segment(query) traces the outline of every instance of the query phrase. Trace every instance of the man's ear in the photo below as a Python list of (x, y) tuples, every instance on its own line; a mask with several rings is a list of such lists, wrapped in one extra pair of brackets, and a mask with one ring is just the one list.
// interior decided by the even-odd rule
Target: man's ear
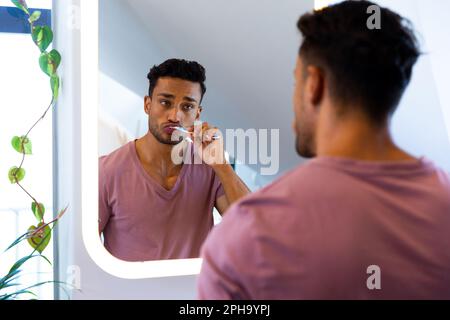
[(151, 102), (152, 100), (150, 96), (145, 96), (144, 101), (144, 110), (147, 115), (149, 115), (151, 107)]
[(322, 102), (324, 95), (325, 80), (323, 71), (319, 68), (315, 66), (308, 66), (307, 71), (308, 77), (307, 75), (306, 92), (307, 98), (313, 106), (318, 106)]
[(201, 106), (199, 106), (195, 120), (196, 120), (196, 121), (200, 119), (201, 111), (202, 113), (203, 107)]

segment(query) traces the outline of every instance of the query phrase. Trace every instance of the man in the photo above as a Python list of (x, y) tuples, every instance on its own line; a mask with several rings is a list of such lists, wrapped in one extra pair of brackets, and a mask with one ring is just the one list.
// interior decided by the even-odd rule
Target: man
[[(187, 136), (195, 143), (195, 149), (186, 139), (182, 139), (175, 128), (180, 127), (193, 132), (193, 124), (199, 120), (202, 109), (201, 102), (206, 91), (204, 68), (196, 62), (171, 59), (151, 69), (148, 78), (150, 83), (149, 94), (144, 101), (145, 112), (149, 117), (149, 132), (143, 137), (127, 144), (99, 160), (99, 232), (103, 234), (105, 248), (117, 258), (128, 261), (137, 261), (199, 257), (202, 244), (213, 225), (212, 211), (215, 206), (222, 215), (230, 204), (247, 194), (249, 190), (235, 173), (230, 165), (223, 162), (223, 147), (220, 153), (204, 153), (209, 158), (206, 164), (200, 150), (220, 147), (224, 144), (212, 138), (218, 135), (218, 130), (206, 124), (195, 127), (196, 135)], [(179, 154), (183, 155), (184, 162), (177, 163)]]
[(294, 96), (296, 147), (301, 156), (315, 158), (267, 187), (232, 206), (220, 225), (209, 235), (202, 251), (204, 261), (198, 283), (198, 295), (203, 299), (450, 299), (450, 177), (424, 158), (416, 158), (395, 145), (389, 133), (389, 120), (410, 80), (413, 67), (420, 54), (415, 37), (403, 18), (389, 10), (381, 8), (381, 29), (370, 30), (366, 27), (367, 9), (372, 3), (365, 1), (346, 1), (301, 17), (298, 23), (303, 39), (295, 72), (296, 82)]

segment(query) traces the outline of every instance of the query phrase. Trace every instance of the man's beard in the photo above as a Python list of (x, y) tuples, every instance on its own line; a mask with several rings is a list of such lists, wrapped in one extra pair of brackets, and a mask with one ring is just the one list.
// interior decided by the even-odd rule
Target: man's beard
[(308, 159), (316, 157), (316, 151), (314, 147), (314, 140), (313, 135), (310, 131), (310, 133), (297, 133), (296, 138), (296, 150), (299, 155), (304, 158)]
[(300, 108), (301, 112), (301, 116), (295, 118), (296, 148), (297, 153), (302, 157), (308, 159), (316, 157), (315, 134), (314, 124), (311, 117), (306, 111), (306, 103), (301, 98), (301, 103)]
[(183, 140), (181, 139), (178, 141), (172, 141), (172, 137), (166, 138), (163, 137), (163, 134), (156, 123), (153, 123), (149, 118), (149, 129), (150, 133), (154, 136), (156, 140), (162, 144), (168, 145), (172, 145), (173, 146), (178, 144)]

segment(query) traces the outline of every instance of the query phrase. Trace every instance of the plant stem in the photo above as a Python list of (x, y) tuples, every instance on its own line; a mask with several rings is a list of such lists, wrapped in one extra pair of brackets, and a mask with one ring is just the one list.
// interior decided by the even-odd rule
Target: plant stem
[[(15, 171), (14, 176), (15, 179), (18, 186), (33, 200), (37, 207), (38, 212), (42, 215), (41, 208), (38, 201), (20, 184), (16, 176), (17, 172), (22, 168), (25, 160), (26, 152), (25, 154), (24, 142), (28, 137), (28, 136), (38, 123), (43, 120), (50, 109), (53, 105), (54, 101), (53, 97), (49, 105), (43, 114), (33, 125), (28, 131), (21, 141), (22, 149), (22, 159), (19, 168)], [(44, 224), (44, 220), (42, 216), (41, 221)]]
[(44, 113), (34, 124), (28, 131), (22, 140), (22, 153), (23, 155), (21, 163), (18, 170), (20, 170), (22, 167), (26, 156), (24, 146), (23, 144), (25, 140), (38, 123), (43, 120), (50, 109), (53, 105), (54, 101), (53, 97), (51, 101), (51, 102), (47, 108)]
[(15, 179), (16, 177), (16, 182), (19, 187), (33, 200), (36, 204), (38, 204), (37, 200), (20, 184), (17, 180), (16, 176)]
[(28, 136), (30, 133), (39, 122), (44, 119), (47, 113), (53, 105), (54, 101), (53, 97), (49, 105), (42, 116), (36, 121), (36, 122), (30, 129), (25, 136), (25, 138), (28, 137)]

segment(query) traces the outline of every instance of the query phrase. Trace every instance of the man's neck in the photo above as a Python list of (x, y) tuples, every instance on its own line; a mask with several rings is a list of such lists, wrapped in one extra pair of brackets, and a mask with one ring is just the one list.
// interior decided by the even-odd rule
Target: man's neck
[(172, 160), (172, 145), (169, 145), (161, 143), (149, 132), (144, 136), (136, 141), (136, 147), (140, 162), (146, 167), (149, 167), (163, 175), (170, 173), (176, 166)]
[(323, 112), (320, 116), (318, 130), (316, 134), (317, 156), (342, 157), (370, 161), (400, 161), (415, 160), (415, 158), (397, 147), (393, 141), (389, 132), (389, 124), (379, 125), (372, 124), (364, 115), (356, 113), (351, 115), (346, 114), (339, 117), (330, 117), (328, 113)]

